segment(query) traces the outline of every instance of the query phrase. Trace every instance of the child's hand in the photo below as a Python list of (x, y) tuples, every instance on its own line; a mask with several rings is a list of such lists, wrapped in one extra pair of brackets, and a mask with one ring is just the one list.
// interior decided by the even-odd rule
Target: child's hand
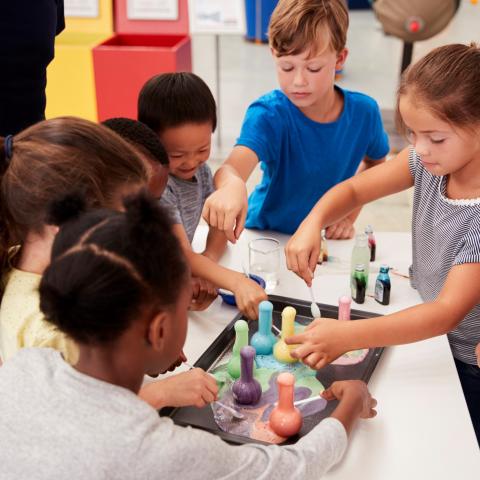
[(195, 406), (201, 408), (217, 399), (218, 389), (215, 378), (199, 368), (195, 368), (186, 372), (171, 376), (156, 382), (148, 384), (142, 387), (138, 396), (155, 408), (159, 409), (167, 406), (172, 407)]
[(200, 311), (204, 310), (209, 307), (218, 295), (218, 291), (216, 287), (210, 282), (204, 279), (197, 277), (192, 277), (192, 300), (190, 306), (190, 310), (195, 311)]
[(285, 341), (288, 345), (299, 345), (296, 349), (291, 352), (292, 357), (299, 359), (305, 364), (316, 370), (320, 369), (351, 349), (344, 341), (345, 337), (345, 333), (349, 326), (349, 322), (342, 322), (329, 318), (318, 318), (309, 324), (303, 333), (286, 338)]
[(475, 352), (476, 352), (477, 359), (477, 363), (480, 368), (480, 343), (479, 343), (476, 348)]
[(375, 408), (378, 402), (371, 395), (365, 383), (359, 380), (349, 380), (345, 381), (336, 381), (320, 395), (328, 401), (336, 399), (341, 400), (350, 400), (356, 404), (358, 409), (358, 415), (361, 418), (371, 418), (377, 415)]
[(355, 231), (353, 222), (347, 217), (338, 222), (326, 228), (326, 232), (325, 235), (327, 239), (349, 239), (354, 237)]
[(258, 319), (258, 306), (261, 301), (268, 299), (267, 295), (261, 286), (254, 281), (242, 275), (239, 275), (239, 279), (234, 290), (233, 291), (238, 309), (250, 319)]
[(235, 243), (239, 237), (244, 228), (248, 205), (248, 198), (246, 184), (240, 178), (232, 177), (229, 181), (227, 185), (211, 194), (205, 202), (202, 213), (202, 216), (209, 225), (223, 231), (230, 242)]
[(305, 280), (309, 287), (312, 283), (313, 273), (315, 270), (320, 252), (321, 242), (321, 228), (306, 219), (299, 227), (295, 233), (288, 242), (285, 249), (287, 268), (292, 271)]

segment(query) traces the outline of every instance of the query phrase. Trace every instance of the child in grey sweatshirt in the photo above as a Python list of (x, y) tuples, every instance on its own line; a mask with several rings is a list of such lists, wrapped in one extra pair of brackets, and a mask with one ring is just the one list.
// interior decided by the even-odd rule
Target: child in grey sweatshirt
[[(233, 447), (214, 435), (198, 430), (176, 426), (170, 419), (159, 417), (157, 412), (136, 396), (144, 375), (164, 370), (177, 359), (185, 340), (190, 291), (186, 288), (189, 271), (180, 247), (163, 209), (143, 193), (125, 201), (126, 212), (98, 211), (81, 214), (64, 224), (57, 235), (52, 252), (52, 262), (45, 272), (40, 285), (41, 309), (51, 323), (74, 339), (79, 344), (80, 358), (74, 368), (65, 362), (59, 353), (49, 349), (24, 349), (0, 368), (0, 462), (2, 479), (34, 478), (39, 479), (172, 479), (305, 478), (318, 478), (342, 458), (347, 442), (347, 434), (357, 417), (369, 418), (375, 415), (375, 403), (363, 382), (335, 382), (325, 393), (327, 399), (338, 398), (340, 402), (332, 417), (323, 421), (294, 445), (286, 446), (249, 445)], [(65, 211), (59, 216), (64, 220), (74, 213)]]

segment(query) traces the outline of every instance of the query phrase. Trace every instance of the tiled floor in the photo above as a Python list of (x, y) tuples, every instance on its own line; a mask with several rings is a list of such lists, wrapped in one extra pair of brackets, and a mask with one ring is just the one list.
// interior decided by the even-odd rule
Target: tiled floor
[[(403, 142), (395, 135), (392, 119), (402, 52), (402, 42), (394, 37), (385, 36), (372, 11), (366, 10), (350, 12), (350, 26), (348, 40), (349, 55), (343, 76), (338, 83), (344, 88), (361, 91), (374, 97), (381, 107), (387, 131), (392, 134), (391, 145), (398, 148)], [(220, 121), (221, 145), (214, 148), (210, 165), (215, 170), (228, 154), (239, 132), (245, 110), (253, 100), (277, 86), (273, 65), (268, 46), (246, 42), (240, 36), (221, 36), (219, 40), (220, 60)], [(388, 198), (380, 200), (364, 208), (357, 222), (359, 227), (371, 222), (377, 231), (406, 231), (410, 229), (411, 215), (410, 192), (403, 192)], [(480, 5), (473, 5), (469, 0), (463, 0), (457, 15), (443, 32), (429, 40), (417, 43), (414, 48), (413, 59), (417, 59), (433, 48), (446, 43), (480, 41)], [(214, 36), (194, 36), (193, 43), (194, 71), (205, 80), (217, 96), (216, 73), (216, 46)], [(248, 184), (250, 191), (258, 181), (260, 172), (256, 169)]]

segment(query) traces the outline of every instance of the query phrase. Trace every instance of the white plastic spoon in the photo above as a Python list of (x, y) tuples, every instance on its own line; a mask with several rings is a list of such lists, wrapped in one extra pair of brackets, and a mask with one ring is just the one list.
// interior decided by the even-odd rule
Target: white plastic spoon
[(311, 288), (310, 286), (309, 289), (311, 297), (312, 302), (310, 307), (311, 309), (311, 313), (313, 317), (313, 318), (317, 318), (321, 317), (321, 313), (320, 309), (318, 305), (315, 301), (313, 290), (312, 286)]
[[(321, 400), (323, 398), (319, 396), (314, 396), (316, 397), (312, 397), (296, 401), (293, 402), (294, 406), (296, 406), (308, 403), (315, 401)], [(277, 403), (279, 402), (275, 402), (275, 405), (279, 404)]]
[[(315, 299), (312, 286), (310, 286), (309, 289), (312, 302), (310, 307), (313, 318), (317, 318), (321, 317), (321, 312), (319, 307), (315, 300)], [(312, 282), (314, 277), (312, 272), (310, 271), (308, 272), (311, 274)]]
[(301, 400), (295, 401), (294, 404), (296, 406), (323, 399), (323, 398), (319, 396), (314, 396), (316, 397), (313, 397)]
[(238, 419), (242, 419), (244, 418), (244, 414), (243, 414), (237, 410), (231, 407), (230, 407), (219, 401), (218, 401), (213, 402), (215, 403), (231, 413), (234, 418)]
[(281, 330), (276, 326), (273, 323), (272, 325), (272, 329), (276, 331), (278, 334), (277, 336), (281, 334)]
[(240, 260), (242, 269), (244, 274), (246, 278), (250, 278), (249, 271), (246, 266), (244, 260), (243, 252), (239, 244), (237, 243), (234, 248), (234, 252), (236, 257), (237, 255)]

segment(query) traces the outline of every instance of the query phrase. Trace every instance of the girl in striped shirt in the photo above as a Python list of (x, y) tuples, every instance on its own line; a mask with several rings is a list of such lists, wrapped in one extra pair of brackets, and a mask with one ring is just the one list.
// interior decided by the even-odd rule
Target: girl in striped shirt
[(322, 197), (286, 246), (287, 266), (310, 284), (320, 248), (320, 231), (362, 205), (390, 194), (414, 187), (412, 234), (413, 238), (413, 262), (410, 273), (412, 286), (418, 290), (424, 303), (393, 314), (360, 322), (340, 322), (330, 319), (316, 319), (305, 333), (291, 337), (288, 343), (301, 345), (292, 354), (317, 370), (349, 350), (409, 343), (443, 334), (447, 334), (477, 436), (480, 440), (480, 370), (474, 352), (480, 340), (480, 50), (476, 45), (454, 44), (437, 48), (407, 70), (403, 75), (398, 93), (397, 108), (398, 123), (411, 144), (394, 159), (339, 184)]

